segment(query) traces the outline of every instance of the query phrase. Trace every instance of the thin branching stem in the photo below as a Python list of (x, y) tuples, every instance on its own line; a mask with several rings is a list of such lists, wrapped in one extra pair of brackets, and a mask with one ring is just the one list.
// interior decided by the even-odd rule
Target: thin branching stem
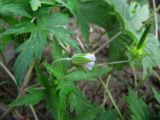
[(109, 82), (111, 77), (111, 73), (110, 76), (109, 74), (106, 82), (106, 86), (105, 84), (101, 77), (99, 77), (99, 79), (101, 83), (105, 89), (106, 92), (111, 101), (117, 112), (121, 120), (124, 120), (123, 116), (115, 102), (112, 95), (109, 90), (108, 87)]
[(155, 71), (153, 71), (153, 73), (158, 80), (160, 81), (160, 77), (158, 73)]
[(71, 58), (60, 58), (56, 60), (52, 63), (52, 67), (56, 62), (65, 61), (71, 61), (73, 59)]
[(30, 67), (29, 68), (27, 73), (24, 79), (23, 86), (24, 87), (26, 87), (30, 79), (34, 66), (35, 61), (34, 59)]
[(30, 108), (33, 114), (35, 120), (39, 120), (35, 110), (33, 106), (31, 105), (29, 105)]
[(122, 31), (119, 32), (113, 36), (110, 40), (105, 43), (93, 52), (95, 54), (99, 52), (105, 47), (107, 46), (105, 45), (108, 45), (110, 43), (122, 34)]
[(134, 87), (136, 88), (138, 84), (136, 71), (133, 67), (132, 72), (133, 70), (134, 80)]
[[(157, 12), (154, 13), (155, 25), (155, 35), (157, 39), (158, 37), (158, 19)], [(153, 4), (153, 8), (155, 12), (156, 10), (156, 4), (155, 0), (152, 0)]]
[(6, 72), (11, 78), (16, 85), (17, 85), (17, 84), (16, 80), (14, 76), (4, 64), (0, 61), (0, 65)]
[(120, 64), (124, 64), (132, 61), (130, 60), (125, 60), (121, 61), (118, 61), (106, 63), (97, 64), (96, 66), (100, 66), (98, 67), (102, 66), (111, 65)]

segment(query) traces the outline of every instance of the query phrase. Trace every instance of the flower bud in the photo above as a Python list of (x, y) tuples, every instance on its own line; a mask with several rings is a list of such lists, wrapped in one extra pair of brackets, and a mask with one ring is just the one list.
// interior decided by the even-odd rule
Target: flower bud
[(94, 65), (94, 63), (96, 59), (94, 55), (95, 54), (86, 53), (88, 54), (78, 54), (73, 56), (72, 58), (72, 62), (77, 65), (81, 65), (90, 70), (92, 70), (92, 69)]

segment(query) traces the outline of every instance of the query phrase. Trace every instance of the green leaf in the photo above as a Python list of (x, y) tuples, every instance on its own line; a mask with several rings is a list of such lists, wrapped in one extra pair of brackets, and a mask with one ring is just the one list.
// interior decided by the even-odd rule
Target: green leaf
[(59, 106), (58, 106), (61, 111), (60, 113), (59, 113), (61, 117), (62, 115), (64, 120), (66, 116), (64, 116), (65, 114), (66, 109), (67, 111), (67, 101), (68, 95), (72, 93), (75, 89), (75, 87), (72, 82), (69, 82), (64, 80), (60, 80), (58, 83), (58, 85), (56, 89), (57, 90), (59, 91)]
[(122, 60), (126, 59), (125, 56), (124, 52), (126, 51), (127, 47), (128, 44), (129, 46), (132, 42), (131, 38), (127, 35), (125, 34), (120, 35), (117, 39), (116, 39), (110, 43), (109, 48), (109, 60), (112, 61)]
[(111, 67), (96, 67), (91, 71), (86, 71), (88, 72), (80, 71), (75, 71), (65, 76), (66, 79), (70, 81), (74, 81), (87, 80), (93, 80), (97, 77), (99, 77), (110, 72), (112, 69)]
[(160, 42), (156, 39), (155, 35), (151, 34), (148, 34), (147, 40), (146, 41), (144, 50), (144, 54), (146, 54), (145, 58), (144, 56), (142, 60), (143, 72), (143, 79), (144, 79), (149, 76), (152, 72), (153, 71), (153, 67), (159, 66), (160, 64), (160, 60), (159, 55), (160, 57), (160, 51), (159, 53), (160, 49)]
[(150, 115), (151, 115), (148, 107), (144, 101), (140, 98), (139, 98), (135, 92), (131, 90), (130, 89), (129, 94), (126, 98), (127, 104), (128, 102), (128, 107), (130, 111), (132, 120), (150, 120)]
[(116, 112), (113, 110), (105, 111), (103, 108), (99, 107), (94, 107), (90, 109), (79, 116), (74, 120), (84, 120), (85, 117), (85, 120), (116, 120)]
[(21, 52), (20, 53), (16, 61), (14, 66), (16, 79), (17, 80), (17, 84), (20, 85), (21, 85), (22, 82), (27, 69), (32, 62), (34, 56), (35, 59), (40, 59), (42, 54), (42, 51), (45, 46), (47, 43), (45, 33), (41, 31), (36, 31), (32, 33), (29, 39), (17, 48), (17, 52)]
[(36, 73), (39, 83), (45, 87), (45, 88), (49, 89), (50, 86), (49, 85), (48, 76), (43, 73), (37, 66), (36, 69)]
[[(58, 78), (62, 78), (60, 79), (64, 78), (65, 75), (67, 71), (69, 62), (67, 61), (58, 61), (54, 64), (53, 69), (54, 72), (52, 73)], [(67, 55), (63, 54), (63, 50), (62, 47), (61, 47), (59, 42), (55, 36), (53, 43), (53, 56), (55, 61), (61, 58), (67, 57), (65, 56)]]
[(88, 110), (89, 108), (90, 110), (92, 106), (91, 105), (87, 100), (78, 89), (75, 88), (71, 93), (69, 96), (69, 100), (70, 108), (71, 112), (74, 112), (75, 109), (77, 115), (82, 114)]
[(20, 34), (25, 33), (29, 33), (35, 31), (37, 28), (33, 23), (29, 22), (19, 22), (21, 23), (17, 24), (11, 28), (8, 29), (4, 32), (0, 34), (0, 36), (8, 35), (13, 34), (19, 35)]
[(64, 79), (64, 75), (65, 75), (67, 70), (67, 66), (66, 62), (60, 62), (62, 61), (58, 62), (53, 65), (46, 63), (44, 65), (47, 70), (50, 74), (58, 79)]
[(19, 16), (32, 17), (30, 15), (26, 10), (25, 6), (21, 3), (15, 2), (17, 1), (7, 0), (0, 0), (0, 14), (5, 15), (12, 15)]
[(75, 13), (76, 5), (77, 1), (75, 0), (68, 0), (65, 2), (62, 0), (56, 0), (57, 2), (61, 4), (69, 10), (72, 14), (76, 16)]
[(137, 33), (138, 29), (139, 31), (142, 26), (144, 21), (145, 22), (148, 19), (149, 15), (149, 9), (147, 5), (140, 6), (137, 2), (131, 2), (131, 4), (129, 5), (126, 0), (106, 0), (106, 2), (113, 6), (115, 11), (117, 14), (118, 19), (121, 24), (121, 25), (124, 30), (129, 32), (128, 35), (129, 33), (134, 35), (137, 40), (138, 40), (139, 35)]
[(68, 16), (64, 15), (65, 14), (56, 13), (56, 14), (49, 16), (44, 16), (40, 17), (39, 21), (38, 22), (38, 26), (43, 30), (48, 31), (54, 33), (55, 38), (59, 41), (65, 45), (63, 46), (69, 45), (75, 49), (75, 50), (80, 51), (80, 50), (76, 41), (71, 38), (71, 35), (74, 33), (70, 30), (65, 28), (64, 26), (68, 24), (69, 23), (69, 19)]
[(57, 120), (70, 120), (69, 117), (69, 116), (66, 110), (66, 106), (62, 106), (61, 108), (60, 99), (59, 95), (58, 95), (53, 91), (51, 92), (50, 92), (46, 100), (48, 101), (46, 102), (49, 108), (50, 108), (54, 115), (54, 118)]
[(69, 23), (69, 20), (68, 16), (60, 13), (57, 13), (49, 16), (45, 15), (39, 17), (38, 21), (38, 25), (41, 29), (45, 30), (50, 31), (52, 32), (52, 28), (54, 31), (54, 28), (63, 28), (64, 26), (65, 25)]
[(55, 37), (62, 42), (65, 46), (68, 45), (69, 45), (76, 50), (80, 52), (80, 49), (77, 42), (73, 39), (69, 36), (71, 35), (67, 35), (60, 32), (56, 32), (55, 30), (54, 34), (55, 32)]
[(53, 54), (52, 55), (55, 60), (63, 57), (63, 53), (61, 52), (63, 52), (62, 48), (59, 43), (59, 41), (55, 38), (54, 37), (53, 46)]
[(40, 6), (41, 8), (41, 1), (39, 0), (30, 0), (31, 7), (33, 11), (39, 10), (38, 9)]
[[(143, 22), (144, 22), (148, 19), (149, 15), (149, 9), (147, 5), (140, 6), (137, 2), (130, 2), (130, 6), (125, 0), (106, 0), (106, 2), (112, 6), (113, 6), (115, 14), (116, 15), (118, 19), (117, 19), (121, 25), (122, 31), (123, 29), (123, 34), (112, 42), (110, 45), (109, 50), (110, 48), (110, 57), (109, 57), (111, 61), (122, 60), (123, 60), (124, 56), (118, 56), (124, 54), (125, 48), (131, 44), (133, 42), (137, 42), (139, 41), (141, 36), (143, 32), (143, 29), (141, 29), (143, 26)], [(114, 35), (112, 34), (114, 33), (110, 32), (112, 36)]]
[(12, 106), (18, 106), (29, 105), (31, 105), (29, 104), (34, 105), (38, 103), (45, 98), (45, 90), (30, 90), (30, 92), (26, 94), (26, 95), (19, 98), (14, 101), (9, 105)]
[(102, 0), (86, 0), (88, 1), (84, 1), (78, 2), (76, 8), (77, 8), (76, 11), (78, 25), (80, 28), (83, 35), (86, 39), (88, 39), (89, 33), (89, 23), (95, 24), (100, 26), (104, 28), (109, 31), (115, 29), (117, 29), (117, 24), (112, 24), (116, 22), (116, 20), (115, 16), (112, 11), (113, 11), (112, 7), (108, 4)]

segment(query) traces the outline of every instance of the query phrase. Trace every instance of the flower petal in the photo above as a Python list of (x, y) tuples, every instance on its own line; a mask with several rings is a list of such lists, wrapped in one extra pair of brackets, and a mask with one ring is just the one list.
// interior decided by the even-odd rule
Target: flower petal
[(96, 58), (94, 54), (88, 54), (84, 56), (86, 58), (93, 62), (95, 62)]
[(85, 64), (84, 65), (87, 69), (92, 70), (93, 66), (94, 66), (94, 62), (90, 62)]

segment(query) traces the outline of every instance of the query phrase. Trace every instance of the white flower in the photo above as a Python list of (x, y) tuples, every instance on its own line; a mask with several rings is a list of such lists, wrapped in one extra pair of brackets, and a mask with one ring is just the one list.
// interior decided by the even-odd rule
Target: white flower
[(88, 59), (93, 62), (95, 62), (96, 59), (94, 54), (86, 54), (84, 57)]
[(84, 65), (87, 69), (92, 70), (93, 66), (94, 66), (94, 62), (90, 62), (85, 64)]
[(88, 54), (84, 56), (86, 58), (90, 60), (92, 62), (89, 62), (83, 65), (87, 68), (87, 69), (92, 70), (93, 67), (95, 63), (94, 63), (96, 59), (95, 55), (93, 54)]

